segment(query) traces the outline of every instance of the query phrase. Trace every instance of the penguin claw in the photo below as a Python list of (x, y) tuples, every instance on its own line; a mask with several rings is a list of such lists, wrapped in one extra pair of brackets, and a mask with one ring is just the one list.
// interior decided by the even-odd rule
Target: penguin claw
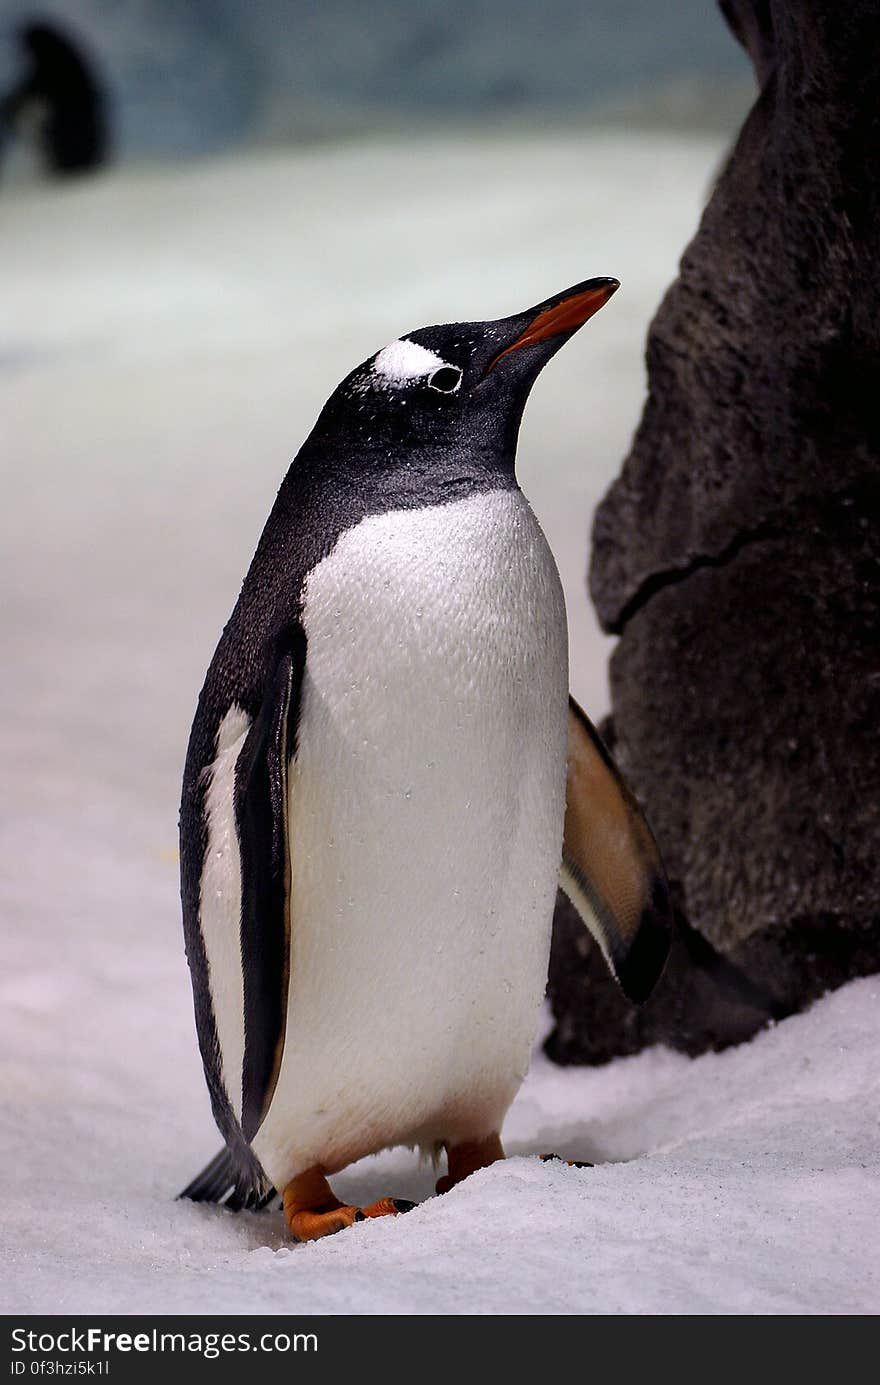
[(583, 1168), (593, 1168), (594, 1164), (589, 1161), (565, 1160), (558, 1154), (552, 1152), (548, 1153), (543, 1153), (538, 1156), (541, 1162), (547, 1162), (556, 1161), (565, 1163), (568, 1167)]
[(405, 1199), (389, 1198), (385, 1197), (362, 1209), (365, 1217), (370, 1218), (402, 1214), (412, 1210), (417, 1204)]

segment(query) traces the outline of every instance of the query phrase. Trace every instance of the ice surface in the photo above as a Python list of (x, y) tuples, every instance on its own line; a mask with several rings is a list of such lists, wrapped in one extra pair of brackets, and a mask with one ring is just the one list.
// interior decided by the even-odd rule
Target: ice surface
[[(3, 582), (2, 756), (4, 765), (2, 964), (2, 1305), (6, 1312), (864, 1312), (878, 1310), (878, 1068), (880, 981), (858, 981), (739, 1050), (693, 1062), (658, 1050), (596, 1070), (558, 1070), (538, 1055), (504, 1132), (512, 1159), (396, 1221), (366, 1223), (319, 1245), (290, 1247), (278, 1214), (236, 1216), (171, 1200), (218, 1145), (202, 1080), (180, 933), (175, 854), (178, 786), (185, 740), (202, 676), (286, 464), (338, 379), (384, 343), (428, 322), (507, 314), (595, 274), (617, 275), (624, 287), (541, 377), (525, 419), (520, 473), (560, 561), (572, 618), (575, 691), (595, 717), (604, 711), (606, 651), (582, 589), (589, 514), (623, 455), (641, 403), (643, 331), (694, 223), (721, 149), (699, 139), (569, 138), (370, 145), (211, 163), (175, 172), (138, 171), (57, 189), (34, 189), (5, 206), (0, 260)], [(336, 1181), (345, 1195), (428, 1197), (434, 1176), (403, 1150), (363, 1163)], [(596, 1160), (594, 1170), (538, 1163), (539, 1149)]]

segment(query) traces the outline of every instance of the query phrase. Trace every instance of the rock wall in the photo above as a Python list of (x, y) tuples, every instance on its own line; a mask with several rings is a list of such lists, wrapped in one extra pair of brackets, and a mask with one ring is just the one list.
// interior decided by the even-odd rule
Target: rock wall
[(876, 156), (880, 141), (880, 5), (874, 1), (723, 0), (724, 15), (753, 60), (760, 92), (652, 328), (647, 343), (649, 395), (631, 453), (595, 517), (590, 588), (604, 628), (621, 636), (611, 664), (614, 751), (648, 814), (666, 861), (679, 911), (679, 935), (664, 978), (641, 1012), (622, 1001), (565, 907), (558, 912), (550, 991), (558, 1026), (547, 1047), (558, 1061), (594, 1061), (659, 1040), (692, 1052), (742, 1039), (771, 1017), (788, 1013), (851, 976), (880, 969), (880, 167)]

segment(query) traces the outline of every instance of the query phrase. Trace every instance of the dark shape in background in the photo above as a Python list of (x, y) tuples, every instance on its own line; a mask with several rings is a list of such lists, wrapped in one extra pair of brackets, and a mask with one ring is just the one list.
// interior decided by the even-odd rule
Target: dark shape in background
[(19, 33), (25, 68), (24, 75), (0, 103), (0, 126), (4, 140), (16, 133), (20, 115), (33, 110), (39, 116), (35, 131), (47, 169), (56, 174), (83, 173), (97, 168), (106, 161), (109, 151), (108, 113), (106, 99), (88, 56), (75, 39), (53, 23), (42, 22), (26, 24)]
[(880, 188), (876, 160), (880, 112), (880, 12), (875, 0), (800, 5), (788, 0), (723, 0), (724, 14), (753, 59), (761, 91), (648, 337), (649, 396), (631, 454), (595, 516), (591, 590), (605, 630), (622, 634), (611, 664), (614, 751), (646, 810), (663, 852), (680, 912), (679, 938), (659, 988), (641, 1011), (627, 1005), (602, 974), (592, 946), (562, 908), (558, 917), (549, 985), (557, 1026), (547, 1048), (559, 1062), (597, 1061), (659, 1041), (692, 1053), (746, 1038), (769, 1018), (792, 1012), (843, 980), (880, 969), (880, 881), (878, 875), (880, 756), (880, 304)]
[[(661, 15), (654, 0), (482, 0), (477, 6), (470, 0), (333, 0), (332, 5), (303, 0), (57, 0), (39, 0), (40, 17), (73, 35), (92, 58), (112, 99), (114, 153), (122, 160), (188, 157), (257, 144), (290, 144), (376, 132), (435, 133), (440, 129), (570, 124), (573, 119), (613, 124), (730, 130), (746, 105), (747, 63), (714, 20), (709, 0), (678, 0)], [(34, 20), (34, 0), (0, 0), (0, 90), (11, 84), (13, 68), (12, 30)]]

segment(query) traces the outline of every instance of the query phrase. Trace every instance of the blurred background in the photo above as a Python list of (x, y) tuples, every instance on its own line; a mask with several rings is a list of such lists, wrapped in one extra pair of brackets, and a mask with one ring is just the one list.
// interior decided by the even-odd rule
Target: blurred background
[(53, 0), (36, 6), (27, 0), (3, 0), (0, 75), (8, 91), (22, 74), (21, 29), (38, 24), (53, 28), (78, 50), (105, 94), (113, 145), (120, 157), (176, 158), (224, 150), (244, 142), (324, 140), (379, 130), (404, 132), (505, 123), (524, 125), (608, 120), (724, 129), (742, 107), (743, 87), (748, 85), (745, 63), (720, 23), (711, 0), (677, 0), (663, 5), (646, 0), (548, 0), (531, 6), (523, 0), (419, 0), (376, 0), (367, 7), (350, 0), (117, 0)]

